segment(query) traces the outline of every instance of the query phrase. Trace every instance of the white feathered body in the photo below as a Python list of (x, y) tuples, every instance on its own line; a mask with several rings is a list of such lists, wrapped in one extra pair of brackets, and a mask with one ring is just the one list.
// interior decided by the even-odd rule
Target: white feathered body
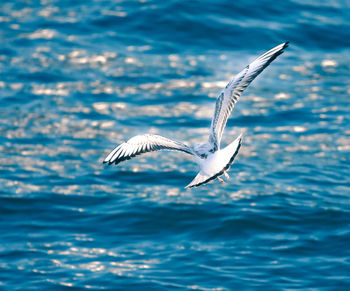
[(200, 174), (208, 176), (212, 176), (221, 171), (229, 164), (232, 157), (235, 153), (240, 144), (240, 140), (241, 136), (239, 138), (235, 139), (236, 140), (224, 148), (217, 151), (213, 153), (209, 153), (206, 159), (204, 159), (196, 158), (197, 163), (199, 163), (200, 167)]
[(202, 158), (199, 156), (195, 156), (195, 160), (200, 167), (200, 171), (190, 184), (185, 188), (189, 188), (199, 186), (217, 178), (224, 174), (228, 170), (232, 164), (240, 148), (242, 141), (242, 134), (238, 137), (231, 143), (224, 148), (218, 150), (213, 153), (208, 153), (207, 158)]

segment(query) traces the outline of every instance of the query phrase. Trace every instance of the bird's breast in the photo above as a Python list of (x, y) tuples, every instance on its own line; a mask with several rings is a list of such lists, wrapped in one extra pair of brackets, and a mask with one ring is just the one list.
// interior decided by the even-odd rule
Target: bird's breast
[(201, 172), (206, 175), (210, 176), (214, 175), (219, 172), (224, 168), (227, 163), (229, 159), (225, 154), (223, 151), (220, 150), (209, 154), (206, 159), (202, 160), (201, 165)]

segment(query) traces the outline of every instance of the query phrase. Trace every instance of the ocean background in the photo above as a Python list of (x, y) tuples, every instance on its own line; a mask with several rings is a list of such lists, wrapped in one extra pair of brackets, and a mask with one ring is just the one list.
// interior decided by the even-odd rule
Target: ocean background
[[(145, 0), (135, 1), (1, 0), (0, 8), (0, 290), (302, 290), (350, 290), (350, 2), (345, 0), (227, 1), (177, 1)], [(260, 54), (287, 40), (291, 46), (255, 80), (237, 103), (223, 136), (223, 145), (230, 143), (241, 131), (245, 131), (243, 146), (229, 173), (231, 177), (224, 185), (216, 181), (193, 190), (184, 189), (199, 170), (191, 157), (179, 152), (155, 152), (112, 167), (101, 163), (115, 146), (137, 134), (154, 133), (194, 144), (206, 141), (217, 95), (230, 79)]]

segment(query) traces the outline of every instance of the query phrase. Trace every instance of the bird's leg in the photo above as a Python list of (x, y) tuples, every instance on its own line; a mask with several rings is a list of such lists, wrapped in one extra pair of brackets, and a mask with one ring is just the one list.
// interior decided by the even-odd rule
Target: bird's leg
[(225, 183), (224, 180), (219, 177), (217, 178), (221, 183)]
[(226, 171), (224, 171), (224, 174), (227, 179), (231, 178), (230, 177)]

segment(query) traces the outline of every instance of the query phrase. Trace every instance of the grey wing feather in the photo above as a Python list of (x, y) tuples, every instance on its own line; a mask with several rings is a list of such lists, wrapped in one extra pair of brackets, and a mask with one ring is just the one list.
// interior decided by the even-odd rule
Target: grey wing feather
[(288, 45), (288, 41), (273, 48), (259, 57), (245, 68), (231, 80), (225, 88), (219, 95), (216, 102), (215, 110), (211, 125), (209, 141), (214, 151), (218, 150), (220, 147), (220, 143), (225, 126), (226, 126), (227, 120), (240, 96), (242, 93), (255, 78), (278, 56), (283, 53), (283, 51)]
[(108, 155), (103, 162), (106, 163), (113, 164), (113, 163), (117, 164), (125, 160), (128, 160), (144, 153), (160, 150), (176, 150), (184, 152), (192, 155), (194, 154), (191, 148), (180, 142), (176, 141), (157, 135), (146, 134), (144, 135), (138, 135), (121, 144), (112, 150)]

